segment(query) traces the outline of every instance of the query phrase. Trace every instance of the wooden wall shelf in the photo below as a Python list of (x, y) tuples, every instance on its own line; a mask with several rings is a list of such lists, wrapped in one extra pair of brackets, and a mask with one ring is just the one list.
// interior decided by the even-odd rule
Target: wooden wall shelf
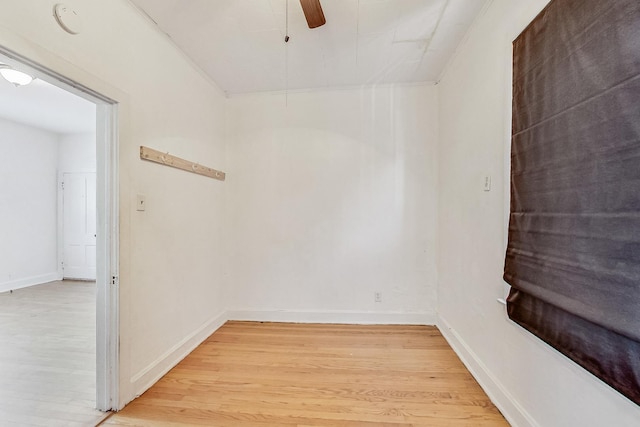
[(144, 146), (140, 146), (140, 158), (149, 161), (179, 169), (189, 172), (205, 176), (222, 181), (224, 181), (226, 177), (226, 173), (181, 158), (170, 154), (161, 152)]

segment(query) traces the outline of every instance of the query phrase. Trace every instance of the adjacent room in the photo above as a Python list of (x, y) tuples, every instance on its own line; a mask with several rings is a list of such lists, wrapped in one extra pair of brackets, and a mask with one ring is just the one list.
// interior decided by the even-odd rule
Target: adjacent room
[(96, 160), (96, 105), (41, 80), (13, 84), (3, 78), (0, 82), (0, 154), (5, 162), (0, 174), (3, 185), (3, 202), (0, 206), (0, 217), (5, 225), (0, 242), (1, 259), (0, 270), (0, 340), (3, 346), (0, 355), (0, 411), (3, 422), (46, 420), (51, 412), (68, 421), (90, 423), (102, 417), (96, 409), (96, 285), (96, 196), (95, 192)]
[[(13, 93), (48, 82), (105, 102), (93, 107), (91, 128), (62, 130), (0, 114), (3, 231), (0, 305), (12, 300), (19, 313), (33, 300), (43, 312), (82, 312), (66, 325), (76, 336), (64, 339), (56, 325), (40, 330), (15, 317), (2, 328), (1, 381), (12, 388), (0, 390), (0, 424), (82, 426), (101, 425), (330, 426), (404, 426), (633, 427), (640, 423), (640, 323), (638, 190), (640, 7), (632, 0), (191, 0), (27, 0), (4, 2), (0, 22), (0, 51), (9, 66), (37, 77), (30, 86), (5, 88)], [(88, 420), (62, 390), (91, 368), (94, 384), (81, 405), (113, 411)], [(66, 218), (62, 183), (83, 201), (84, 211)], [(45, 348), (11, 356), (12, 341), (44, 343)], [(38, 389), (29, 382), (47, 370), (55, 373), (54, 385)], [(64, 343), (71, 354), (90, 356), (78, 362), (49, 346)], [(57, 354), (74, 366), (36, 365)], [(64, 229), (80, 225), (84, 233), (64, 243)], [(17, 103), (0, 92), (0, 108), (15, 112)], [(26, 117), (36, 117), (37, 106), (24, 106)], [(93, 285), (94, 299), (77, 302)], [(53, 296), (62, 287), (70, 296)], [(10, 318), (3, 306), (0, 319)]]

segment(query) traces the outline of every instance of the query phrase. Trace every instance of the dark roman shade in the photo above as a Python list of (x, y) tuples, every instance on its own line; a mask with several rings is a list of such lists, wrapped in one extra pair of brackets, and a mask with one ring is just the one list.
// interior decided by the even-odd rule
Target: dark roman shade
[(504, 278), (512, 286), (507, 303), (509, 317), (635, 402), (640, 405), (640, 0), (553, 0), (514, 42), (513, 111), (511, 159), (511, 206)]

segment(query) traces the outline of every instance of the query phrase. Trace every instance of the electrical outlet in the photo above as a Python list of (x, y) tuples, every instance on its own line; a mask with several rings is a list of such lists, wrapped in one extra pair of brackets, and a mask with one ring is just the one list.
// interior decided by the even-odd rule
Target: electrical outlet
[(376, 303), (378, 303), (382, 302), (382, 293), (380, 292), (374, 292), (374, 299)]

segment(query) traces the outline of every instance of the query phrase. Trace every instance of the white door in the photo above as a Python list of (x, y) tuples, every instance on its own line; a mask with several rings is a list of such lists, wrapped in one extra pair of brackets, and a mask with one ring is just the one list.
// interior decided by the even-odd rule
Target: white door
[(64, 173), (63, 178), (63, 276), (67, 279), (73, 279), (96, 280), (96, 173)]

